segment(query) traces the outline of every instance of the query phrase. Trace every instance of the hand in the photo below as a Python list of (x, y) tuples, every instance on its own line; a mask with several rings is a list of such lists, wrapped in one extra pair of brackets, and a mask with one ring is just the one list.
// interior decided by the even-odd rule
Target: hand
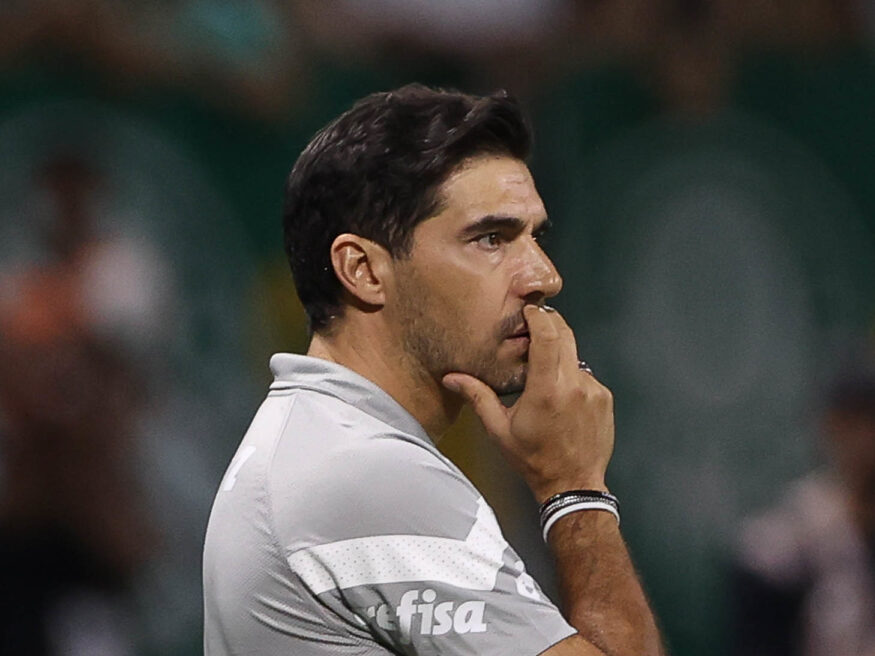
[(613, 450), (614, 436), (613, 401), (611, 393), (590, 374), (579, 370), (575, 340), (572, 331), (557, 311), (527, 304), (524, 313), (530, 336), (527, 379), (524, 391), (514, 405), (508, 408), (501, 403), (493, 390), (477, 378), (463, 373), (451, 373), (444, 376), (443, 383), (447, 388), (460, 394), (469, 402), (512, 466), (519, 471), (540, 503), (553, 494), (570, 489), (605, 489), (604, 474)]

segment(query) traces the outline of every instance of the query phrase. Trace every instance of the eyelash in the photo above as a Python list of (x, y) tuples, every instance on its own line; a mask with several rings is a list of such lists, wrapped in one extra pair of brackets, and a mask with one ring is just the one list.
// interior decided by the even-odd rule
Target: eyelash
[[(475, 242), (484, 247), (491, 249), (497, 248), (503, 243), (507, 241), (500, 232), (491, 232), (481, 235), (474, 239)], [(539, 244), (543, 246), (547, 236), (547, 231), (541, 231), (533, 235), (534, 240)]]
[(503, 237), (497, 232), (491, 232), (477, 237), (475, 241), (480, 245), (491, 249), (496, 248), (504, 241)]

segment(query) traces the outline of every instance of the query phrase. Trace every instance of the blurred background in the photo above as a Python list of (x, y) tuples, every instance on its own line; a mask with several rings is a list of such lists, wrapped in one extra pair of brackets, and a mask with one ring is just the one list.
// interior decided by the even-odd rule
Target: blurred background
[[(0, 654), (194, 655), (201, 653), (200, 554), (210, 504), (225, 467), (265, 391), (271, 352), (306, 350), (306, 327), (281, 248), (280, 209), (284, 177), (313, 132), (364, 94), (415, 81), (482, 93), (504, 88), (522, 100), (535, 127), (534, 175), (556, 227), (547, 246), (566, 280), (557, 304), (575, 328), (581, 353), (616, 395), (617, 445), (608, 483), (622, 501), (624, 533), (675, 656), (710, 654), (873, 656), (875, 647), (875, 368), (875, 5), (868, 0), (318, 0), (1, 0), (0, 5)], [(512, 542), (549, 591), (555, 585), (530, 496), (503, 464), (473, 417), (468, 413), (441, 445), (485, 492)]]

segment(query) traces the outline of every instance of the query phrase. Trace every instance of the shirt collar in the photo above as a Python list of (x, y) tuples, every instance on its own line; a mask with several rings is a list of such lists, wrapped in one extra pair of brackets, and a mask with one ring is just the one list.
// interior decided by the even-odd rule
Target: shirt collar
[(432, 445), (432, 441), (417, 420), (402, 406), (384, 390), (368, 379), (341, 365), (324, 359), (301, 355), (285, 353), (277, 353), (270, 358), (270, 368), (274, 376), (274, 382), (270, 385), (270, 390), (291, 389), (306, 389), (326, 394), (337, 398), (355, 407), (403, 432), (417, 437)]

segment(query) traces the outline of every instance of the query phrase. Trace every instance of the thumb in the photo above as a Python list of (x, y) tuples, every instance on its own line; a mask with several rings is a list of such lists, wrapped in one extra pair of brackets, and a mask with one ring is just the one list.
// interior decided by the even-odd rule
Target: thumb
[(470, 375), (461, 373), (451, 373), (445, 375), (442, 380), (443, 385), (448, 389), (461, 395), (472, 407), (483, 423), (487, 431), (493, 435), (503, 435), (507, 431), (508, 421), (506, 409), (492, 389), (480, 380)]

